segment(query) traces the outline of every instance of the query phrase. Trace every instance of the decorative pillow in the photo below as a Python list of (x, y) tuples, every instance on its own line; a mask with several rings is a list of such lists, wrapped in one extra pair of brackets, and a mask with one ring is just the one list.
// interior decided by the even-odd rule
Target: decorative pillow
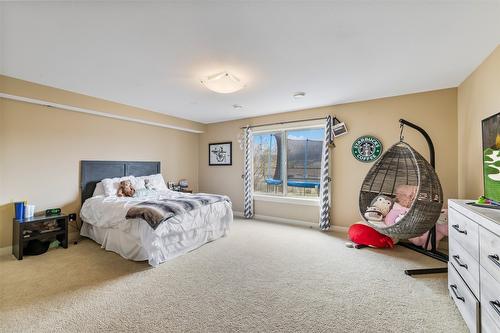
[(138, 198), (146, 197), (152, 194), (157, 193), (157, 191), (145, 188), (141, 188), (136, 190), (134, 195), (133, 196), (133, 197)]
[(384, 222), (386, 226), (390, 226), (396, 223), (396, 219), (401, 215), (405, 215), (408, 211), (410, 209), (403, 206), (397, 202), (395, 202), (392, 208), (386, 216)]
[(136, 189), (141, 189), (146, 188), (146, 184), (148, 185), (148, 189), (152, 190), (161, 191), (168, 191), (168, 189), (163, 178), (161, 174), (157, 174), (153, 175), (137, 177), (135, 179), (135, 183), (134, 185)]
[(133, 176), (125, 176), (127, 177), (115, 178), (107, 178), (102, 180), (101, 182), (103, 186), (105, 196), (116, 196), (121, 181), (129, 180), (133, 184), (135, 184), (135, 177)]
[(380, 233), (374, 229), (369, 226), (362, 224), (354, 224), (349, 227), (348, 233), (350, 238), (353, 243), (359, 244), (377, 248), (393, 248), (394, 246), (393, 240), (389, 237)]
[(104, 188), (102, 182), (99, 182), (97, 183), (92, 196), (94, 197), (97, 196), (101, 195), (105, 195)]

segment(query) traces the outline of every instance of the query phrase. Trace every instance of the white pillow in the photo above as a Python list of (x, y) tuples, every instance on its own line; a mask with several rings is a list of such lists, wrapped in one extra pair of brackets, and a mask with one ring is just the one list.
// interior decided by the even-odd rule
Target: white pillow
[(111, 178), (113, 179), (107, 178), (102, 180), (101, 182), (103, 186), (105, 196), (116, 196), (120, 182), (126, 180), (130, 180), (133, 186), (134, 186), (135, 182), (135, 177), (133, 176), (125, 176), (127, 177), (115, 178)]
[(135, 178), (135, 182), (134, 184), (136, 189), (141, 189), (145, 188), (145, 180), (147, 179), (149, 180), (149, 184), (153, 187), (154, 190), (161, 191), (168, 191), (168, 189), (163, 178), (161, 174), (155, 174), (155, 175), (136, 177)]
[(104, 188), (102, 182), (98, 182), (96, 185), (95, 189), (92, 196), (94, 197), (97, 196), (101, 195), (105, 195)]

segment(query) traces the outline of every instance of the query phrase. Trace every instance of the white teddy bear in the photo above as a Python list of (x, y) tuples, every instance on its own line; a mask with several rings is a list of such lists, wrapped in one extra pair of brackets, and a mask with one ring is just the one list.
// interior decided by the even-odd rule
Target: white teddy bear
[(375, 197), (371, 204), (367, 209), (364, 216), (370, 223), (377, 225), (384, 226), (383, 221), (384, 217), (388, 214), (394, 202), (389, 197), (382, 195), (378, 195), (380, 196)]

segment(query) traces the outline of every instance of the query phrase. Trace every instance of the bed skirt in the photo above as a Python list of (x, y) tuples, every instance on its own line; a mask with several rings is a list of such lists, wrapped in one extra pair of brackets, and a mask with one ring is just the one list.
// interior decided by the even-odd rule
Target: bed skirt
[[(167, 221), (155, 231), (143, 220), (127, 220), (130, 225), (126, 228), (109, 228), (99, 227), (83, 222), (80, 234), (91, 239), (100, 244), (102, 248), (116, 253), (129, 260), (140, 261), (148, 260), (150, 265), (155, 266), (198, 248), (204, 244), (225, 236), (233, 219), (232, 211), (230, 205), (222, 202), (205, 207), (176, 221), (174, 226), (168, 224), (172, 222)], [(192, 223), (194, 219), (198, 223)]]

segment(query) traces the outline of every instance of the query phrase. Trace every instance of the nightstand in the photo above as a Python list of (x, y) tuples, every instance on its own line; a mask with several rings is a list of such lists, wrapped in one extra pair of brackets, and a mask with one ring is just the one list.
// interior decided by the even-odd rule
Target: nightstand
[(193, 191), (192, 190), (187, 188), (183, 188), (177, 185), (169, 188), (169, 189), (173, 191), (184, 193), (193, 193)]
[[(13, 219), (13, 231), (12, 254), (19, 260), (23, 260), (23, 248), (25, 244), (31, 240), (40, 239), (38, 240), (43, 240), (55, 237), (61, 244), (63, 248), (68, 248), (68, 222), (69, 220), (68, 215), (60, 214), (61, 215), (47, 216), (37, 216), (25, 219)], [(50, 221), (54, 221), (58, 224), (55, 229), (50, 231), (34, 231), (31, 233), (26, 233), (25, 231), (37, 229), (35, 225)]]

